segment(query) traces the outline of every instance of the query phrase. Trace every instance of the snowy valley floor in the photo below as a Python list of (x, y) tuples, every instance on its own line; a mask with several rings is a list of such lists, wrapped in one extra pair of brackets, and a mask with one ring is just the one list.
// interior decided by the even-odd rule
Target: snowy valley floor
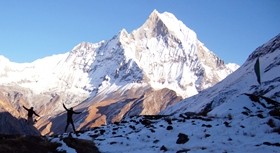
[[(179, 116), (138, 116), (127, 118), (120, 123), (112, 124), (92, 129), (92, 130), (80, 133), (79, 136), (72, 134), (73, 138), (88, 140), (93, 141), (101, 153), (155, 153), (159, 152), (174, 153), (196, 152), (231, 153), (267, 153), (280, 152), (280, 140), (279, 119), (269, 115), (268, 110), (262, 108), (257, 104), (250, 102), (245, 103), (243, 100), (242, 105), (238, 104), (228, 104), (223, 108), (228, 108), (226, 115), (222, 113), (205, 116), (190, 113), (182, 114)], [(63, 138), (69, 137), (68, 133), (54, 137), (48, 137), (52, 142), (56, 142), (62, 144), (58, 149), (59, 151), (76, 152), (75, 150), (65, 144)]]

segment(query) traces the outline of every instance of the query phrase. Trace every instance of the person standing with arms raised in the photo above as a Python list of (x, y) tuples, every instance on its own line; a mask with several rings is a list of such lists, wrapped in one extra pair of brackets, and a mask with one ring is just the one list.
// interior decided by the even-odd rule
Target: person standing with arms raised
[(64, 104), (63, 102), (63, 106), (64, 108), (67, 112), (67, 123), (65, 128), (65, 132), (66, 132), (69, 125), (70, 124), (72, 124), (73, 129), (76, 134), (77, 134), (75, 128), (73, 121), (73, 117), (72, 119), (73, 114), (79, 114), (82, 112), (77, 112), (73, 111), (73, 107), (72, 107), (69, 109), (68, 110)]
[(28, 124), (33, 125), (34, 123), (33, 118), (33, 114), (39, 117), (40, 117), (33, 109), (33, 107), (32, 107), (29, 109), (24, 106), (22, 107), (28, 111), (27, 117), (28, 116), (27, 120)]

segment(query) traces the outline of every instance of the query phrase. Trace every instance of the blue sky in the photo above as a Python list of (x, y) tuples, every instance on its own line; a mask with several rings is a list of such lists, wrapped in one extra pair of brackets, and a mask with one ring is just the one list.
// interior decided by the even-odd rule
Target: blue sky
[(177, 0), (105, 0), (99, 1), (87, 0), (4, 0), (0, 2), (0, 53), (14, 62), (31, 62), (37, 59), (55, 54), (64, 53), (70, 51), (74, 46), (83, 41), (96, 43), (102, 40), (108, 40), (118, 33), (123, 28), (130, 32), (143, 24), (151, 12), (155, 9), (161, 13), (165, 11), (172, 13), (187, 26), (196, 32), (199, 40), (204, 43), (206, 47), (212, 51), (227, 63), (232, 62), (242, 64), (247, 58), (252, 51), (273, 37), (280, 33), (280, 0), (274, 0)]

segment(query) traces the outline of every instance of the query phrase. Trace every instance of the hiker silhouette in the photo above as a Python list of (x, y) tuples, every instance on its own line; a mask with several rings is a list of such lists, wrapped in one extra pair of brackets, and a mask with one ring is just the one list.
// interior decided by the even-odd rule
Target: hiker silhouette
[(29, 124), (33, 125), (33, 123), (34, 125), (33, 114), (39, 117), (40, 117), (33, 109), (33, 107), (32, 107), (29, 109), (24, 106), (22, 107), (28, 111), (27, 118), (28, 116), (27, 120), (28, 124)]
[(65, 128), (65, 132), (66, 132), (69, 125), (70, 124), (71, 124), (75, 133), (76, 133), (75, 127), (73, 121), (73, 117), (72, 119), (73, 114), (79, 114), (82, 112), (77, 112), (73, 111), (73, 107), (72, 107), (69, 109), (66, 108), (63, 102), (63, 106), (64, 108), (67, 112), (67, 123)]

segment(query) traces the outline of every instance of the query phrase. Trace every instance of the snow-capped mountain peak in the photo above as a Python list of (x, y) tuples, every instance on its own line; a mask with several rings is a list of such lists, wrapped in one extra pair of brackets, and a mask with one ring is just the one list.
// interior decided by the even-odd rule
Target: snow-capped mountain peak
[(138, 35), (135, 34), (134, 36), (141, 38), (162, 37), (168, 36), (172, 35), (174, 37), (178, 37), (176, 38), (182, 41), (185, 40), (191, 41), (188, 39), (196, 39), (196, 33), (184, 25), (184, 23), (176, 18), (174, 15), (168, 12), (160, 13), (156, 10), (154, 10), (150, 15), (144, 24), (139, 28), (137, 33)]
[[(126, 57), (135, 61), (140, 68), (144, 70), (145, 78), (149, 78), (149, 82), (152, 87), (157, 89), (168, 88), (176, 91), (180, 96), (187, 97), (195, 94), (199, 91), (211, 86), (215, 82), (217, 82), (236, 69), (236, 67), (229, 67), (225, 66), (223, 61), (205, 47), (197, 38), (195, 32), (187, 27), (171, 13), (165, 12), (161, 14), (154, 10), (142, 26), (130, 34), (124, 33), (121, 38), (121, 43), (124, 49), (124, 53)], [(206, 81), (204, 76), (213, 72), (214, 70), (215, 75), (207, 75), (212, 78)], [(188, 92), (184, 91), (188, 88)], [(193, 81), (195, 80), (201, 80), (199, 81)]]

